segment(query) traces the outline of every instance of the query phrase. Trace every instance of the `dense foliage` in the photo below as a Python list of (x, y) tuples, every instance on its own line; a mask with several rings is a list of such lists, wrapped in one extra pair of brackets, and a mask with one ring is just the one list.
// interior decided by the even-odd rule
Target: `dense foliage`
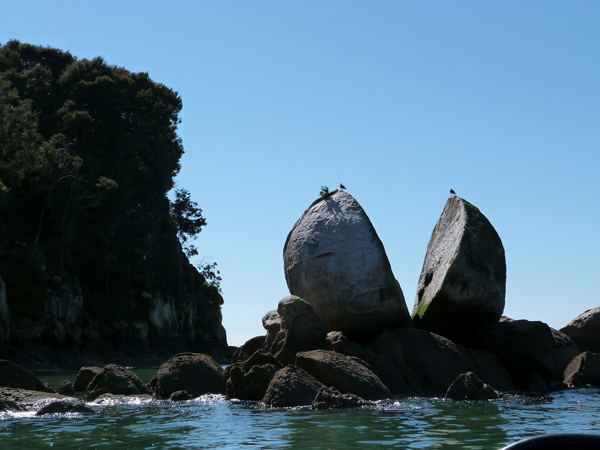
[(10, 41), (0, 48), (0, 255), (0, 275), (5, 281), (11, 314), (38, 315), (43, 307), (45, 282), (51, 273), (68, 273), (80, 281), (86, 297), (86, 314), (91, 317), (96, 312), (116, 317), (147, 315), (149, 306), (142, 296), (175, 289), (169, 283), (169, 266), (178, 253), (166, 249), (178, 235), (184, 240), (197, 234), (206, 223), (201, 211), (186, 191), (180, 190), (172, 204), (166, 197), (179, 170), (183, 147), (176, 131), (182, 106), (181, 98), (168, 87), (152, 81), (146, 73), (134, 73), (108, 64), (101, 58), (79, 60), (67, 52)]

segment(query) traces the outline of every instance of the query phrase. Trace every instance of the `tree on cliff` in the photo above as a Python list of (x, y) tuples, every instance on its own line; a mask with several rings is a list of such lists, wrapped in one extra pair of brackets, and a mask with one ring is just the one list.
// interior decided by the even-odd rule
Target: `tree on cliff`
[(146, 73), (134, 73), (108, 64), (101, 58), (78, 60), (68, 52), (11, 41), (0, 47), (0, 255), (0, 274), (5, 280), (11, 313), (38, 317), (43, 309), (45, 285), (49, 272), (69, 273), (80, 281), (86, 297), (85, 313), (91, 317), (101, 312), (113, 319), (148, 317), (149, 307), (147, 295), (166, 293), (177, 298), (188, 295), (189, 288), (174, 287), (169, 274), (169, 263), (179, 262), (177, 237), (195, 236), (207, 222), (187, 191), (179, 191), (172, 205), (166, 195), (173, 187), (183, 149), (177, 130), (182, 103), (178, 94), (162, 84), (153, 82)]

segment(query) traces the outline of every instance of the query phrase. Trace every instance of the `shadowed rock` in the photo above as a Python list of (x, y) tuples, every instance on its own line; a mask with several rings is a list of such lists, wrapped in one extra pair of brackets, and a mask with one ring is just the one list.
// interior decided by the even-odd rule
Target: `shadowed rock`
[(416, 298), (412, 313), (413, 321), (420, 327), (451, 338), (465, 329), (478, 324), (498, 321), (504, 309), (506, 274), (505, 255), (501, 240), (493, 227), (484, 215), (474, 206), (460, 197), (451, 196), (446, 203), (444, 210), (431, 235), (418, 285)]
[(89, 384), (95, 376), (101, 372), (103, 368), (94, 366), (88, 367), (82, 367), (79, 371), (74, 381), (73, 386), (76, 392), (85, 392)]
[(345, 192), (337, 190), (315, 201), (304, 213), (289, 233), (284, 248), (284, 265), (286, 281), (291, 294), (299, 296), (309, 302), (328, 329), (341, 331), (352, 337), (364, 338), (376, 334), (385, 328), (412, 325), (402, 291), (392, 272), (385, 250), (367, 215), (355, 199)]
[(86, 397), (88, 401), (93, 400), (104, 394), (119, 395), (130, 395), (151, 394), (148, 389), (138, 376), (129, 370), (114, 364), (109, 364), (102, 369), (92, 380), (89, 384), (86, 391)]
[(267, 389), (273, 377), (283, 366), (269, 353), (261, 349), (245, 361), (236, 363), (229, 366), (225, 369), (224, 376), (226, 380), (226, 393), (229, 398), (236, 398), (242, 400), (261, 400), (264, 396)]
[(308, 405), (312, 403), (320, 389), (325, 386), (305, 371), (293, 365), (288, 365), (276, 373), (270, 383), (262, 401), (267, 405), (273, 407), (292, 407)]
[(175, 392), (182, 390), (187, 391), (191, 396), (195, 398), (208, 393), (219, 394), (225, 394), (225, 383), (222, 367), (210, 356), (198, 353), (182, 353), (174, 356), (162, 364), (156, 377), (156, 393), (159, 398), (168, 398)]
[(46, 405), (37, 412), (35, 416), (39, 416), (49, 414), (81, 413), (86, 414), (90, 414), (94, 413), (94, 410), (82, 403), (73, 403), (65, 401), (56, 401)]
[(584, 385), (592, 385), (600, 387), (600, 354), (589, 352), (583, 352), (572, 360), (564, 371), (564, 382), (570, 387), (576, 387)]
[(57, 390), (59, 394), (67, 396), (75, 396), (76, 392), (73, 386), (73, 385), (74, 384), (67, 380), (63, 380), (59, 385)]
[(588, 351), (600, 354), (600, 306), (586, 311), (572, 320), (569, 324), (559, 330), (571, 338), (582, 352)]
[(240, 362), (246, 360), (265, 345), (265, 336), (257, 336), (252, 338), (247, 341), (235, 351), (231, 359), (232, 363)]
[(42, 392), (55, 392), (51, 388), (40, 381), (34, 374), (20, 366), (6, 360), (0, 360), (0, 387), (9, 387)]
[(333, 387), (324, 387), (320, 389), (312, 403), (312, 408), (320, 410), (325, 409), (342, 409), (355, 408), (368, 405), (368, 402), (356, 395), (352, 394), (343, 394)]
[(464, 400), (468, 401), (481, 400), (488, 400), (501, 398), (502, 394), (481, 381), (477, 375), (472, 372), (468, 372), (458, 376), (456, 380), (451, 384), (446, 394), (445, 398), (456, 400)]

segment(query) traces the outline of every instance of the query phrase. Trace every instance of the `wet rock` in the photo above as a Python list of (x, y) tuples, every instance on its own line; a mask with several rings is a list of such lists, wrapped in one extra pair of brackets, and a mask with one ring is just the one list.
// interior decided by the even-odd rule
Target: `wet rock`
[(281, 318), (281, 329), (271, 347), (271, 352), (279, 362), (283, 365), (293, 364), (296, 358), (296, 354), (301, 351), (326, 348), (327, 346), (327, 329), (316, 314), (312, 306), (302, 299), (296, 296), (287, 296), (280, 301), (278, 305), (278, 313)]
[(312, 408), (320, 410), (325, 409), (345, 409), (361, 407), (369, 404), (369, 402), (354, 394), (343, 394), (333, 387), (324, 387), (320, 389), (312, 403)]
[(225, 369), (226, 389), (228, 398), (236, 398), (242, 400), (252, 400), (259, 401), (263, 398), (270, 383), (273, 377), (283, 366), (269, 353), (263, 350), (258, 350), (255, 354), (242, 363), (236, 363), (229, 366)]
[(59, 385), (57, 390), (59, 394), (67, 396), (75, 396), (76, 392), (73, 386), (73, 385), (74, 384), (67, 380), (63, 380)]
[(271, 381), (265, 394), (262, 400), (266, 405), (273, 407), (294, 407), (308, 405), (312, 404), (318, 392), (324, 385), (305, 371), (293, 365), (288, 365), (276, 373)]
[(476, 374), (472, 372), (468, 372), (458, 376), (456, 380), (451, 384), (445, 396), (447, 399), (472, 401), (479, 400), (488, 400), (501, 398), (502, 394), (480, 380)]
[(170, 401), (187, 401), (193, 399), (193, 396), (188, 393), (188, 392), (184, 390), (180, 390), (171, 394), (169, 398)]
[(367, 367), (365, 363), (357, 359), (326, 350), (315, 350), (311, 351), (298, 353), (296, 357), (296, 365), (306, 371), (326, 386), (334, 387), (343, 393), (351, 393), (368, 400), (376, 400), (390, 398), (392, 394), (375, 373)]
[(34, 374), (20, 366), (6, 360), (0, 360), (0, 387), (9, 387), (44, 392), (54, 392), (52, 388), (41, 382)]
[(245, 343), (236, 350), (231, 358), (231, 362), (234, 363), (246, 360), (248, 358), (254, 354), (258, 350), (262, 348), (265, 344), (266, 336), (257, 336), (252, 338)]
[(588, 351), (600, 354), (600, 306), (586, 311), (572, 320), (568, 325), (559, 330), (571, 338), (582, 352)]
[(102, 369), (92, 380), (89, 384), (86, 391), (86, 400), (91, 401), (104, 394), (119, 395), (133, 395), (150, 394), (150, 392), (143, 382), (133, 372), (115, 364), (109, 364)]
[(90, 414), (94, 413), (94, 410), (82, 403), (73, 403), (65, 401), (56, 401), (46, 405), (37, 412), (35, 416), (40, 416), (48, 414), (54, 414), (77, 413)]
[(501, 392), (507, 392), (515, 390), (510, 374), (497, 357), (485, 351), (474, 349), (467, 349), (475, 365), (479, 377), (484, 383)]
[(0, 400), (0, 412), (7, 411), (22, 411), (26, 410), (26, 408), (18, 403), (14, 401), (8, 400)]
[(407, 383), (414, 392), (429, 395), (443, 396), (451, 384), (460, 374), (468, 372), (476, 372), (476, 367), (465, 347), (457, 343), (429, 331), (412, 328), (405, 328), (387, 332), (374, 339), (369, 345), (375, 351), (388, 357), (401, 371)]
[(169, 398), (172, 393), (181, 390), (185, 390), (195, 398), (208, 393), (219, 394), (225, 394), (225, 383), (222, 367), (210, 356), (198, 353), (181, 353), (171, 358), (163, 364), (161, 366), (156, 378), (156, 391), (158, 398)]
[(0, 401), (5, 402), (13, 402), (18, 404), (25, 408), (29, 408), (33, 407), (41, 401), (46, 402), (53, 399), (66, 400), (69, 398), (56, 393), (35, 391), (17, 388), (5, 387), (0, 387)]
[(329, 330), (339, 330), (351, 337), (363, 338), (376, 334), (386, 328), (412, 325), (401, 289), (393, 274), (383, 246), (364, 210), (352, 196), (345, 192), (337, 190), (315, 201), (296, 223), (288, 235), (284, 248), (284, 267), (287, 284), (291, 294), (299, 296), (311, 304), (321, 320)]
[(474, 206), (460, 197), (451, 196), (447, 202), (441, 216), (432, 232), (419, 281), (416, 298), (412, 313), (413, 320), (419, 327), (453, 339), (464, 331), (478, 324), (497, 322), (502, 315), (505, 299), (506, 269), (505, 255), (501, 240), (493, 227), (484, 215)]
[(88, 367), (82, 367), (79, 371), (74, 381), (73, 386), (76, 392), (85, 392), (89, 384), (95, 376), (101, 372), (103, 368), (94, 366)]
[(564, 372), (564, 383), (571, 387), (576, 387), (586, 385), (592, 385), (600, 387), (600, 354), (589, 352), (583, 352), (572, 360), (566, 368)]

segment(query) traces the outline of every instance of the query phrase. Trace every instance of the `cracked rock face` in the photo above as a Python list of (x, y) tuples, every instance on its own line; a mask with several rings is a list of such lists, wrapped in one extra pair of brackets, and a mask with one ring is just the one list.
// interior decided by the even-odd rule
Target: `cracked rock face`
[(451, 196), (446, 203), (444, 210), (434, 229), (429, 242), (418, 286), (416, 298), (412, 313), (413, 321), (420, 327), (444, 335), (460, 332), (462, 328), (484, 323), (499, 321), (504, 308), (506, 277), (506, 266), (504, 250), (500, 238), (487, 218), (474, 206), (460, 197)]
[(361, 338), (381, 332), (384, 328), (410, 325), (411, 321), (401, 289), (393, 274), (384, 248), (364, 210), (352, 196), (343, 191), (333, 191), (330, 195), (318, 199), (310, 206), (296, 223), (289, 234), (284, 247), (284, 267), (287, 284), (291, 294), (298, 296), (310, 303), (321, 320), (331, 330), (341, 331), (352, 337)]

